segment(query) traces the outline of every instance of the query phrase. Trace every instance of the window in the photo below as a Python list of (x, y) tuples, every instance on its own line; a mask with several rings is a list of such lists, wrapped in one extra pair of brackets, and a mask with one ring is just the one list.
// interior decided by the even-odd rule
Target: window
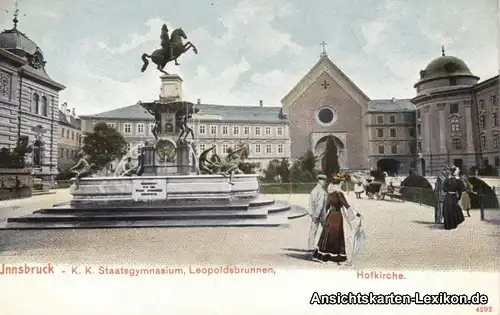
[(377, 128), (377, 136), (380, 138), (384, 137), (384, 132), (383, 132), (384, 130), (380, 128)]
[(457, 79), (456, 77), (452, 77), (448, 80), (450, 80), (450, 85), (453, 86), (457, 85), (458, 83)]
[(391, 148), (391, 153), (393, 154), (397, 154), (397, 146), (396, 145), (392, 145)]
[(199, 125), (199, 134), (200, 134), (204, 135), (206, 132), (206, 127), (203, 125)]
[(73, 130), (71, 133), (71, 140), (74, 140), (75, 138), (75, 134)]
[(42, 98), (42, 115), (46, 117), (48, 116), (48, 102), (46, 97), (44, 95)]
[(493, 134), (493, 140), (494, 148), (499, 148), (499, 134)]
[(492, 112), (492, 126), (498, 126), (498, 115), (495, 111), (493, 114)]
[(395, 128), (391, 128), (390, 131), (390, 137), (396, 137), (396, 129)]
[(409, 136), (411, 137), (415, 137), (416, 136), (415, 133), (415, 129), (413, 128), (409, 128)]
[(107, 123), (107, 126), (110, 128), (115, 128), (115, 123)]
[(199, 146), (199, 150), (202, 152), (206, 149), (206, 145), (204, 144), (200, 144)]
[(131, 147), (130, 143), (128, 143), (127, 142), (126, 147), (128, 153), (131, 149)]
[(33, 111), (35, 114), (39, 114), (39, 105), (40, 99), (38, 94), (36, 93), (34, 93), (32, 98), (33, 104), (32, 103)]
[(66, 149), (66, 159), (69, 159), (70, 157), (70, 153), (69, 149)]
[(483, 161), (483, 166), (485, 167), (489, 166), (489, 159), (488, 158), (484, 158)]
[(452, 103), (454, 104), (450, 104), (450, 114), (457, 114), (459, 111), (458, 103)]
[(277, 135), (282, 136), (283, 134), (283, 127), (279, 126), (278, 128), (277, 126)]
[(481, 115), (479, 118), (480, 127), (481, 129), (485, 129), (486, 127), (486, 122), (485, 115)]
[(152, 133), (154, 128), (155, 124), (150, 124), (149, 127), (149, 132)]
[(60, 157), (62, 158), (64, 155), (64, 148), (61, 148), (60, 151)]
[(389, 118), (390, 125), (391, 124), (395, 124), (396, 120), (396, 117), (394, 115), (390, 115)]
[(61, 135), (63, 138), (65, 134), (65, 130), (63, 127), (61, 130)]
[(144, 133), (144, 124), (140, 123), (142, 124), (137, 124), (137, 133)]
[(125, 125), (124, 123), (124, 132), (126, 133), (130, 133), (131, 131), (131, 124), (126, 123)]
[(217, 133), (217, 126), (213, 125), (214, 126), (210, 126), (210, 134), (212, 135), (216, 135)]
[(460, 130), (460, 126), (459, 119), (457, 118), (453, 118), (451, 121), (451, 131), (454, 132), (459, 132)]
[(266, 154), (271, 154), (272, 152), (272, 148), (271, 144), (266, 144), (265, 148), (266, 150)]
[(417, 127), (417, 134), (420, 136), (422, 134), (421, 129), (421, 124), (418, 124)]
[(496, 98), (497, 100), (496, 96), (492, 96), (491, 95), (490, 100), (491, 105), (495, 106), (496, 104)]
[(284, 152), (284, 148), (282, 144), (278, 144), (277, 149), (277, 153), (279, 154), (283, 154)]
[(255, 135), (261, 135), (261, 128), (259, 127), (255, 127)]
[(336, 122), (337, 118), (337, 116), (336, 111), (332, 108), (328, 106), (322, 106), (316, 113), (316, 121), (322, 126), (327, 127), (332, 125)]
[(228, 126), (222, 126), (222, 133), (223, 135), (227, 135), (228, 133)]
[(484, 100), (480, 99), (478, 102), (478, 106), (480, 110), (484, 110)]
[(144, 145), (143, 144), (139, 144), (136, 149), (136, 153), (139, 154), (141, 153), (141, 150)]
[(494, 161), (495, 167), (500, 167), (500, 157), (495, 157)]
[(255, 147), (255, 152), (256, 154), (260, 154), (261, 152), (261, 146), (260, 144), (256, 144)]
[(233, 126), (233, 135), (239, 135), (239, 130), (240, 132), (239, 126)]
[(377, 124), (383, 124), (383, 122), (384, 120), (382, 115), (378, 115), (377, 118)]
[(243, 130), (243, 134), (245, 135), (249, 135), (250, 131), (250, 127), (248, 126), (244, 126)]
[(380, 154), (384, 154), (384, 146), (380, 145), (378, 147), (378, 153)]
[(423, 152), (422, 147), (422, 143), (420, 140), (417, 144), (418, 153), (419, 153)]
[(486, 147), (486, 137), (485, 135), (481, 135), (480, 140), (481, 149), (485, 149)]
[(452, 141), (452, 148), (455, 150), (461, 150), (462, 148), (462, 139), (460, 138), (453, 138)]
[(227, 144), (223, 144), (222, 146), (222, 150), (223, 154), (227, 154), (229, 149), (229, 145)]
[(271, 127), (265, 127), (265, 135), (271, 135)]
[(421, 115), (420, 110), (418, 110), (416, 111), (417, 119), (421, 119)]
[(66, 130), (66, 138), (69, 139), (70, 137), (70, 131), (68, 130)]

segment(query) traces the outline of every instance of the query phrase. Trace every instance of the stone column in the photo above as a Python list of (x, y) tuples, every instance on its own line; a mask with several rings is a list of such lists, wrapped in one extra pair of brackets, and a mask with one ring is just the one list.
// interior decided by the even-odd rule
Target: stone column
[(471, 103), (469, 102), (465, 104), (465, 112), (466, 132), (466, 147), (467, 153), (474, 153), (473, 132), (474, 132), (473, 127), (472, 120)]
[(445, 112), (444, 110), (446, 106), (445, 104), (438, 104), (437, 107), (438, 107), (439, 117), (439, 135), (440, 143), (439, 152), (442, 154), (446, 154), (447, 148), (446, 143), (447, 139), (446, 134), (447, 136), (447, 126), (445, 122)]
[(430, 108), (429, 106), (425, 106), (424, 109), (423, 122), (422, 126), (424, 135), (423, 140), (423, 148), (422, 148), (425, 154), (430, 154), (431, 152), (430, 134), (432, 127), (432, 123), (430, 120), (429, 114)]

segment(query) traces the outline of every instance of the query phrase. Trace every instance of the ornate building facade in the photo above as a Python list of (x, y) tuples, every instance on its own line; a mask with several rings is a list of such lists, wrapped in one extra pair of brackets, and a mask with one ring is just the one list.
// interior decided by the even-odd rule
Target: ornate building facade
[(45, 69), (46, 64), (42, 49), (17, 28), (17, 18), (14, 18), (14, 28), (0, 32), (0, 116), (2, 122), (0, 128), (0, 147), (14, 148), (21, 136), (27, 136), (29, 144), (33, 146), (33, 153), (27, 156), (27, 164), (33, 167), (34, 176), (39, 177), (48, 182), (53, 180), (58, 173), (57, 168), (58, 155), (57, 144), (59, 112), (58, 110), (59, 92), (66, 87), (50, 78)]
[(417, 96), (412, 99), (401, 99), (371, 100), (330, 60), (325, 52), (314, 66), (282, 100), (284, 113), (288, 115), (290, 122), (291, 156), (296, 158), (311, 149), (318, 157), (324, 152), (325, 140), (330, 135), (334, 137), (339, 153), (340, 168), (351, 170), (379, 169), (392, 173), (407, 173), (411, 169), (418, 169), (421, 174), (430, 175), (436, 174), (444, 165), (457, 165), (465, 171), (473, 166), (482, 167), (489, 165), (500, 168), (500, 156), (498, 110), (499, 81), (497, 76), (479, 83), (479, 78), (473, 75), (463, 60), (445, 55), (443, 50), (442, 56), (432, 61), (420, 74), (420, 79), (415, 85)]
[[(199, 111), (190, 122), (194, 132), (194, 137), (198, 140), (200, 152), (214, 145), (218, 154), (223, 156), (227, 154), (229, 148), (235, 148), (241, 143), (248, 143), (251, 151), (249, 161), (257, 164), (260, 169), (264, 169), (271, 160), (290, 157), (290, 144), (288, 120), (282, 115), (280, 107), (274, 107), (264, 106), (262, 102), (257, 106), (227, 106), (203, 104), (198, 100), (196, 107)], [(141, 147), (145, 141), (150, 141), (154, 139), (152, 132), (154, 121), (153, 117), (137, 104), (97, 114), (80, 116), (82, 132), (92, 132), (93, 126), (98, 122), (106, 122), (109, 126), (117, 129), (124, 137), (128, 144), (128, 148), (131, 152), (132, 158), (136, 159)]]
[(82, 137), (81, 128), (81, 123), (80, 118), (76, 117), (76, 113), (74, 107), (71, 111), (68, 107), (66, 103), (62, 103), (59, 110), (59, 123), (58, 144), (58, 150), (59, 154), (58, 163), (58, 168), (60, 172), (64, 171), (75, 164), (75, 158), (81, 147), (81, 141)]

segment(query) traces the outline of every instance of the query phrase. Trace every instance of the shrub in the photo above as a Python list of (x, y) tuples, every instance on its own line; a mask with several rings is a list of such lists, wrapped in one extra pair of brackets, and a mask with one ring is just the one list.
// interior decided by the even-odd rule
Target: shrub
[(423, 177), (415, 174), (411, 174), (402, 181), (401, 184), (400, 194), (402, 195), (405, 200), (412, 201), (420, 202), (427, 205), (431, 206), (435, 206), (435, 201), (433, 188), (429, 181)]
[(476, 177), (472, 176), (468, 178), (470, 183), (473, 187), (473, 191), (478, 194), (469, 194), (471, 201), (471, 207), (475, 209), (479, 209), (482, 201), (484, 208), (493, 208), (498, 209), (499, 205), (498, 199), (496, 194), (492, 187), (491, 187), (486, 183), (482, 180)]

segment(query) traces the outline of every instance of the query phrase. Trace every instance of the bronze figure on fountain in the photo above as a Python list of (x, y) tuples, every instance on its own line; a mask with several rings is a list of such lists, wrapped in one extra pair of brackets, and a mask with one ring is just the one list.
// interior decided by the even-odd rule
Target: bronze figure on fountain
[(140, 72), (144, 72), (147, 68), (149, 64), (148, 58), (157, 65), (157, 69), (164, 74), (169, 74), (164, 69), (168, 62), (175, 61), (176, 66), (181, 65), (177, 62), (179, 57), (190, 49), (192, 49), (197, 55), (198, 51), (197, 48), (189, 41), (184, 44), (183, 39), (187, 39), (187, 36), (181, 28), (175, 29), (169, 37), (168, 31), (169, 32), (167, 25), (163, 24), (161, 31), (161, 48), (154, 51), (149, 55), (145, 53), (141, 56), (144, 63)]

